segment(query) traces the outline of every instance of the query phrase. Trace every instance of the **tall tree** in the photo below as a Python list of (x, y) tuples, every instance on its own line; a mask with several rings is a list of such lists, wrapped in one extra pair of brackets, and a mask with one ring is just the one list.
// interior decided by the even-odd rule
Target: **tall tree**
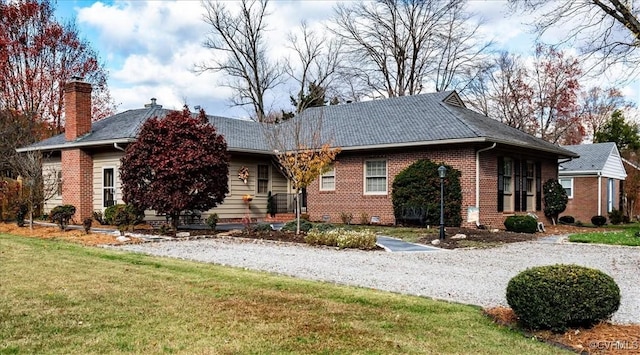
[(295, 58), (287, 60), (285, 64), (285, 73), (296, 82), (296, 93), (291, 95), (292, 104), (296, 107), (296, 113), (300, 113), (309, 107), (324, 106), (326, 91), (332, 91), (332, 86), (342, 63), (342, 42), (335, 39), (329, 39), (319, 35), (308, 27), (304, 20), (299, 29), (289, 34), (290, 49), (295, 53)]
[(536, 30), (541, 35), (559, 28), (564, 28), (566, 34), (560, 43), (567, 43), (578, 49), (584, 54), (594, 57), (602, 72), (617, 62), (623, 64), (632, 71), (637, 70), (640, 59), (640, 54), (637, 50), (640, 46), (640, 23), (638, 9), (633, 8), (634, 0), (558, 0), (554, 1), (542, 0), (509, 0), (514, 9), (527, 14), (533, 18)]
[(534, 96), (533, 100), (536, 124), (532, 133), (539, 137), (552, 143), (571, 144), (576, 144), (581, 142), (584, 135), (584, 128), (578, 114), (578, 95), (580, 91), (579, 79), (582, 72), (580, 64), (577, 59), (567, 56), (562, 52), (550, 47), (539, 45), (536, 49), (533, 83)]
[(375, 0), (377, 1), (340, 4), (335, 8), (335, 26), (331, 31), (344, 41), (346, 50), (351, 59), (349, 70), (353, 76), (350, 80), (351, 85), (357, 84), (363, 88), (354, 91), (389, 97), (419, 94), (425, 86), (432, 86), (438, 90), (452, 89), (459, 86), (461, 77), (473, 77), (480, 68), (476, 65), (487, 46), (478, 41), (477, 27), (469, 27), (468, 14), (464, 13), (464, 0), (439, 1), (435, 0)]
[(583, 122), (579, 114), (579, 100), (581, 69), (579, 61), (553, 48), (539, 45), (536, 49), (533, 63), (526, 65), (519, 57), (504, 52), (495, 60), (494, 65), (483, 72), (470, 86), (465, 95), (473, 107), (485, 114), (511, 126), (553, 143), (564, 144), (577, 144), (581, 142), (585, 133)]
[(587, 130), (587, 134), (594, 138), (596, 132), (600, 131), (600, 127), (608, 121), (616, 110), (621, 110), (632, 107), (632, 103), (625, 100), (620, 90), (612, 87), (607, 89), (599, 87), (593, 87), (582, 92), (580, 96), (580, 116)]
[(616, 110), (612, 115), (610, 120), (602, 126), (600, 130), (595, 133), (594, 142), (598, 143), (603, 142), (615, 142), (619, 151), (623, 152), (637, 151), (640, 147), (640, 136), (638, 124), (633, 122), (627, 122), (621, 110)]
[(181, 112), (175, 111), (162, 118), (153, 117), (145, 122), (136, 141), (128, 146), (121, 161), (121, 178), (124, 201), (142, 211), (150, 208), (160, 213), (165, 213), (171, 217), (174, 228), (178, 226), (180, 212), (187, 210), (207, 210), (214, 207), (223, 201), (228, 190), (228, 173), (229, 157), (227, 153), (227, 145), (224, 139), (208, 121), (203, 109), (196, 118), (186, 108)]
[(228, 9), (225, 3), (217, 1), (203, 1), (203, 6), (205, 10), (204, 20), (211, 28), (211, 32), (206, 38), (203, 46), (214, 51), (214, 58), (208, 63), (204, 63), (197, 65), (200, 71), (222, 72), (228, 76), (223, 84), (233, 90), (232, 104), (236, 106), (252, 106), (254, 119), (259, 122), (263, 122), (268, 113), (265, 97), (268, 92), (281, 83), (282, 67), (279, 63), (270, 61), (267, 55), (267, 48), (265, 34), (267, 27), (265, 20), (267, 16), (266, 8), (268, 4), (268, 0), (241, 0), (239, 13), (234, 13)]
[(49, 0), (24, 0), (12, 1), (0, 0), (0, 109), (14, 110), (25, 115), (34, 123), (47, 122), (53, 129), (53, 133), (62, 132), (64, 119), (63, 98), (63, 85), (74, 76), (80, 76), (95, 86), (94, 101), (97, 105), (93, 107), (94, 118), (101, 118), (114, 112), (115, 106), (106, 85), (107, 73), (103, 65), (99, 63), (97, 54), (86, 40), (82, 40), (74, 23), (59, 23), (54, 16), (54, 7)]

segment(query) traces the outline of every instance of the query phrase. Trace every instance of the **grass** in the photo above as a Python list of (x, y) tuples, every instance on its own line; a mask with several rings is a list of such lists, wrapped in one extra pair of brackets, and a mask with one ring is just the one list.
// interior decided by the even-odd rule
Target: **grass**
[(56, 240), (45, 240), (0, 234), (0, 354), (43, 353), (303, 353), (409, 353), (556, 354), (561, 350), (525, 337), (516, 331), (495, 325), (476, 307), (384, 292), (295, 279), (281, 276), (213, 265), (87, 247)]
[(621, 231), (612, 231), (602, 232), (584, 233), (574, 234), (569, 236), (569, 241), (573, 242), (590, 243), (635, 246), (640, 246), (640, 237), (636, 236), (636, 233), (640, 232), (640, 229), (635, 228), (633, 229), (625, 229)]

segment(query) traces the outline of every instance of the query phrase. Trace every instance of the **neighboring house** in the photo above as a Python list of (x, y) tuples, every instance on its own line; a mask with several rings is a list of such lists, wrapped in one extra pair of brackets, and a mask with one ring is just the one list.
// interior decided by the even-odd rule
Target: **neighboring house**
[[(93, 211), (103, 211), (108, 206), (123, 202), (119, 172), (120, 160), (127, 145), (134, 141), (143, 123), (151, 117), (163, 117), (169, 112), (153, 100), (143, 108), (125, 111), (96, 122), (91, 123), (91, 85), (80, 81), (73, 81), (65, 86), (65, 133), (37, 143), (18, 151), (40, 150), (48, 156), (43, 169), (60, 171), (60, 193), (46, 203), (45, 212), (59, 204), (71, 204), (77, 207), (75, 222), (91, 216)], [(255, 122), (212, 116), (208, 119), (225, 138), (230, 156), (229, 179), (229, 193), (222, 204), (209, 212), (218, 214), (221, 220), (240, 220), (248, 210), (252, 218), (263, 218), (266, 214), (267, 195), (270, 190), (274, 194), (289, 192), (288, 182), (278, 169), (264, 139), (261, 126)], [(245, 166), (250, 173), (246, 182), (238, 178), (238, 171)], [(164, 216), (156, 216), (153, 211), (147, 211), (147, 219), (164, 220)], [(246, 194), (253, 195), (253, 200), (247, 205), (242, 198)]]
[[(316, 126), (324, 140), (342, 149), (331, 169), (306, 189), (307, 212), (312, 220), (340, 222), (341, 213), (351, 213), (356, 223), (363, 217), (382, 224), (395, 224), (390, 189), (396, 174), (418, 159), (427, 158), (437, 163), (444, 162), (461, 172), (463, 226), (473, 226), (477, 223), (496, 228), (502, 227), (505, 216), (521, 213), (542, 211), (542, 182), (558, 176), (558, 160), (578, 157), (576, 153), (531, 136), (466, 108), (456, 92), (443, 92), (307, 109), (302, 115), (281, 124), (280, 128), (295, 128), (297, 124), (318, 120), (323, 126)], [(69, 203), (78, 207), (78, 213), (82, 218), (115, 202), (122, 202), (118, 171), (123, 147), (134, 141), (142, 123), (150, 117), (165, 115), (167, 111), (153, 101), (143, 109), (127, 111), (90, 124), (90, 84), (76, 81), (65, 86), (66, 122), (65, 135), (57, 136), (20, 150), (39, 150), (53, 154), (46, 166), (56, 166), (62, 171), (62, 196), (49, 204)], [(223, 219), (242, 218), (245, 211), (241, 196), (248, 193), (257, 195), (251, 204), (252, 217), (260, 218), (266, 214), (266, 192), (285, 193), (290, 191), (290, 186), (272, 162), (274, 152), (270, 147), (259, 123), (219, 117), (209, 117), (210, 121), (226, 139), (231, 156), (230, 179), (230, 194), (222, 205), (213, 210)], [(250, 177), (246, 186), (236, 175), (242, 165), (250, 168)]]
[(606, 216), (614, 209), (621, 210), (621, 192), (623, 188), (623, 183), (627, 175), (620, 154), (614, 142), (566, 146), (563, 147), (574, 152), (580, 157), (569, 160), (559, 160), (559, 181), (565, 189), (569, 198), (566, 210), (560, 215), (569, 215), (582, 222), (590, 222), (591, 217), (598, 215)]

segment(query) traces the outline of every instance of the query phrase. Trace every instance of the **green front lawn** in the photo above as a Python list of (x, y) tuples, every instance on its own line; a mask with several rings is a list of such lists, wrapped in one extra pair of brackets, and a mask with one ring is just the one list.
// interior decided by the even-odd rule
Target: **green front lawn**
[(561, 350), (525, 337), (517, 332), (495, 325), (476, 307), (449, 303), (379, 291), (309, 281), (227, 267), (86, 247), (60, 241), (33, 239), (0, 234), (0, 354), (21, 353), (290, 353), (410, 353), (433, 354), (456, 353), (509, 354), (558, 354)]
[(636, 236), (636, 233), (640, 231), (640, 229), (634, 228), (636, 229), (627, 229), (620, 231), (602, 232), (584, 233), (574, 234), (569, 236), (569, 241), (573, 242), (590, 243), (607, 244), (631, 246), (640, 246), (640, 237)]

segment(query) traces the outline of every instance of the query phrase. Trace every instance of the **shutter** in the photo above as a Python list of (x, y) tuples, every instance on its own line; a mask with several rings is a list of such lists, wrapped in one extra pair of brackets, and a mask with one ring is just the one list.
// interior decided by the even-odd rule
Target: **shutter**
[(619, 180), (619, 187), (618, 191), (619, 201), (619, 205), (618, 210), (623, 211), (624, 211), (624, 180)]
[(504, 157), (498, 157), (498, 177), (497, 182), (498, 180), (497, 193), (497, 206), (498, 212), (504, 212)]
[(535, 182), (536, 188), (535, 186), (536, 196), (536, 205), (535, 210), (537, 211), (541, 211), (542, 209), (541, 205), (542, 197), (541, 168), (541, 164), (540, 162), (536, 162), (535, 171)]
[(513, 170), (514, 177), (513, 175), (514, 189), (514, 211), (521, 211), (521, 184), (521, 167), (520, 160), (513, 159)]
[(527, 211), (527, 201), (528, 197), (527, 188), (527, 163), (525, 159), (521, 165), (521, 172), (522, 170), (521, 179), (522, 183), (521, 184), (521, 207), (522, 205), (521, 211)]

